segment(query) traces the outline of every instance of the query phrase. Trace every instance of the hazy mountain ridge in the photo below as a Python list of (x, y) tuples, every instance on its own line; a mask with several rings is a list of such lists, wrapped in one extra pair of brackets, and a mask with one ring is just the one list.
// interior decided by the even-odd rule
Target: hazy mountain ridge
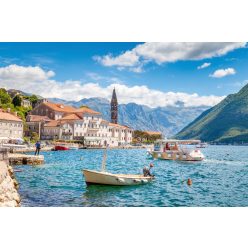
[[(172, 136), (178, 132), (189, 123), (207, 109), (207, 107), (165, 107), (151, 108), (147, 106), (143, 105), (139, 105), (135, 103), (130, 103), (126, 104), (119, 104), (119, 123), (124, 125), (128, 125), (134, 129), (145, 130), (161, 131), (166, 137)], [(104, 119), (110, 120), (110, 103), (107, 99), (101, 98), (95, 98), (83, 99), (79, 101), (68, 101), (56, 98), (51, 98), (47, 99), (54, 102), (66, 104), (78, 107), (85, 105), (93, 109), (102, 113)]]

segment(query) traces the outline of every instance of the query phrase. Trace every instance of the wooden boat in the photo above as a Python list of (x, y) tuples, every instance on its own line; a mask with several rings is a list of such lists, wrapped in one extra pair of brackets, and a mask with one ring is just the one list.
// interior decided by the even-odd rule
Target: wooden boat
[(201, 140), (159, 140), (155, 142), (153, 150), (150, 151), (151, 156), (156, 159), (166, 160), (170, 160), (189, 161), (201, 161), (205, 158), (201, 151), (200, 150), (196, 148), (192, 149), (183, 146), (195, 144), (199, 144)]
[(153, 177), (144, 177), (143, 175), (123, 174), (113, 174), (108, 172), (89, 170), (83, 170), (83, 172), (85, 179), (87, 185), (97, 184), (102, 185), (114, 185), (121, 186), (145, 184), (152, 181)]
[(145, 184), (150, 182), (155, 178), (150, 176), (146, 177), (142, 175), (126, 174), (115, 174), (107, 172), (106, 171), (106, 149), (105, 151), (102, 163), (102, 169), (101, 171), (89, 170), (85, 169), (83, 170), (83, 174), (85, 178), (85, 181), (87, 185), (104, 185), (123, 186), (127, 186)]

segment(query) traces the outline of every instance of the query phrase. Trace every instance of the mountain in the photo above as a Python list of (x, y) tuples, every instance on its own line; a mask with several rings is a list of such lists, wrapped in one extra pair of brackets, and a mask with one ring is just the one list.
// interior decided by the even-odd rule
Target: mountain
[(248, 84), (237, 93), (229, 95), (222, 101), (218, 104), (210, 109), (204, 112), (197, 118), (187, 126), (178, 133), (175, 137), (182, 139), (200, 139), (206, 141), (212, 141), (226, 143), (235, 142), (239, 143), (244, 142), (248, 142)]
[[(130, 103), (126, 104), (119, 104), (119, 123), (124, 125), (128, 125), (134, 129), (159, 131), (163, 133), (167, 137), (174, 135), (200, 114), (208, 108), (206, 107), (165, 107), (151, 108), (143, 105), (139, 105), (134, 103)], [(75, 101), (66, 101), (61, 99), (55, 98), (51, 98), (47, 100), (54, 102), (61, 103), (71, 105), (77, 107), (84, 105), (86, 105), (91, 108), (102, 113), (104, 119), (110, 120), (110, 103), (107, 99), (101, 98), (95, 98), (83, 99), (77, 102)]]

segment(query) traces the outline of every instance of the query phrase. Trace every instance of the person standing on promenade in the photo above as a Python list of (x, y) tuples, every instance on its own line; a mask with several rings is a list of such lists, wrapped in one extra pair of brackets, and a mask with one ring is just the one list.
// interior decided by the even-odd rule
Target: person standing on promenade
[(36, 149), (35, 151), (35, 155), (39, 155), (41, 147), (40, 141), (37, 141), (35, 145)]

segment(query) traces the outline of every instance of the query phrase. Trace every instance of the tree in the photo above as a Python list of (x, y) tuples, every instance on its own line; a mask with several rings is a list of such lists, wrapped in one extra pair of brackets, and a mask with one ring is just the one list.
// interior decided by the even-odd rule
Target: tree
[(31, 135), (31, 142), (35, 143), (39, 140), (39, 136), (36, 132), (32, 132)]
[(26, 96), (25, 98), (28, 99), (31, 103), (33, 107), (34, 107), (37, 102), (38, 102), (39, 98), (35, 95), (34, 94), (30, 96)]
[(15, 107), (23, 105), (22, 104), (22, 97), (20, 95), (16, 95), (12, 100), (12, 104), (13, 103)]
[(11, 98), (5, 89), (0, 89), (0, 104), (11, 104)]

